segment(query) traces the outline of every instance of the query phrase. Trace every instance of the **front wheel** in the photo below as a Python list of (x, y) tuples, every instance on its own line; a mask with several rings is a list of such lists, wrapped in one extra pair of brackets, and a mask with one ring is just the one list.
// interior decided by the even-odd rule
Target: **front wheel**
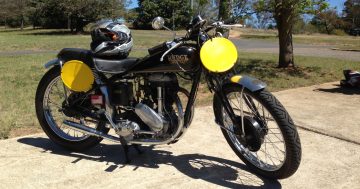
[[(299, 136), (296, 128), (291, 118), (288, 113), (279, 101), (269, 92), (265, 90), (261, 90), (256, 92), (252, 92), (237, 85), (229, 85), (223, 90), (235, 114), (237, 123), (233, 123), (223, 107), (219, 99), (214, 101), (218, 110), (217, 115), (219, 123), (223, 127), (221, 130), (227, 141), (235, 153), (239, 156), (241, 160), (256, 172), (266, 177), (274, 179), (283, 179), (289, 177), (294, 174), (300, 165), (301, 157), (301, 146)], [(244, 127), (240, 127), (243, 123)]]

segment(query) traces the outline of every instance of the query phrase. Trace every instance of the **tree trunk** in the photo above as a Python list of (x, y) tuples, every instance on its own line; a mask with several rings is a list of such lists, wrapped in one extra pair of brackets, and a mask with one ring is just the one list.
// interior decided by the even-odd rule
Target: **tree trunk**
[(71, 21), (71, 18), (69, 14), (68, 16), (68, 29), (71, 30), (72, 33)]
[(22, 15), (21, 20), (21, 32), (24, 28), (24, 17)]
[(293, 44), (292, 37), (293, 15), (293, 10), (290, 8), (283, 7), (284, 5), (282, 4), (283, 6), (279, 5), (281, 6), (276, 7), (275, 14), (275, 19), (277, 24), (279, 40), (279, 62), (278, 67), (281, 68), (293, 67), (295, 65), (294, 63)]
[(226, 19), (230, 18), (231, 15), (229, 14), (231, 13), (230, 8), (230, 0), (220, 0), (219, 5), (219, 14), (218, 18), (222, 20), (226, 20)]

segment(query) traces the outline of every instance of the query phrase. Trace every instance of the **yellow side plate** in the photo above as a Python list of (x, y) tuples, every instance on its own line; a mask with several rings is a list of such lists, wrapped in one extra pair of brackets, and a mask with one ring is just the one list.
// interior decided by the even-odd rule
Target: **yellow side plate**
[(212, 72), (216, 72), (218, 73), (225, 72), (229, 70), (234, 66), (237, 61), (238, 57), (238, 54), (236, 46), (229, 40), (225, 38), (218, 37), (207, 41), (202, 47), (200, 53), (200, 57), (202, 62), (206, 69), (207, 69)]
[(71, 90), (77, 92), (85, 92), (89, 91), (92, 87), (92, 85), (94, 82), (94, 77), (91, 69), (86, 64), (81, 61), (76, 60), (72, 60), (65, 63), (64, 64), (61, 71), (61, 78), (66, 87), (67, 87)]

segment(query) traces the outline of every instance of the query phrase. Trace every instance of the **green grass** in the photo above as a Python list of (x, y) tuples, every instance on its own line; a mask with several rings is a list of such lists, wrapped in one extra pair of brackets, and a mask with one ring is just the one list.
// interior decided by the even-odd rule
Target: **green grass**
[[(13, 30), (6, 30), (2, 29), (0, 32), (0, 52), (3, 51), (56, 51), (60, 49), (66, 47), (83, 48), (90, 49), (91, 36), (89, 35), (77, 34), (79, 35), (72, 35), (66, 30), (37, 30), (27, 29), (23, 31)], [(133, 30), (132, 33), (134, 40), (135, 48), (141, 48), (150, 47), (160, 43), (160, 41), (165, 41), (171, 39), (173, 36), (171, 32), (165, 31), (143, 30)]]
[(296, 68), (284, 69), (276, 68), (278, 56), (273, 54), (245, 53), (240, 53), (240, 60), (237, 68), (240, 72), (251, 75), (264, 81), (268, 84), (271, 91), (277, 91), (296, 87), (300, 87), (340, 80), (343, 77), (342, 70), (352, 68), (350, 69), (360, 70), (360, 62), (355, 62), (344, 60), (329, 58), (310, 57), (302, 56), (295, 56)]
[[(52, 59), (57, 55), (52, 53), (48, 54), (44, 53), (33, 55), (0, 55), (0, 62), (0, 102), (0, 139), (7, 138), (12, 130), (19, 128), (39, 128), (35, 113), (34, 102), (36, 88), (42, 76), (46, 71), (43, 66), (47, 61)], [(296, 61), (297, 69), (277, 69), (277, 55), (272, 54), (252, 53), (242, 53), (241, 51), (237, 69), (244, 74), (251, 75), (267, 82), (268, 86), (271, 91), (277, 91), (297, 87), (307, 86), (327, 82), (340, 80), (342, 77), (342, 70), (350, 68), (360, 70), (360, 62), (354, 62), (329, 58), (323, 58), (296, 56)], [(87, 48), (90, 41), (89, 35), (69, 35), (65, 30), (27, 30), (23, 32), (15, 31), (8, 31), (0, 30), (0, 52), (8, 51), (43, 50), (59, 50), (65, 47), (72, 47)], [(146, 55), (146, 50), (136, 50), (136, 48), (143, 49), (150, 47), (168, 39), (172, 39), (172, 33), (165, 31), (158, 32), (150, 31), (133, 31), (136, 47), (130, 56), (139, 57)], [(202, 105), (211, 103), (212, 96), (208, 91), (204, 82), (200, 87), (197, 103)]]
[[(294, 44), (301, 44), (320, 45), (336, 47), (342, 49), (347, 50), (349, 49), (360, 50), (360, 37), (348, 36), (327, 35), (325, 34), (314, 34), (310, 35), (302, 34), (297, 34), (293, 35)], [(251, 39), (255, 39), (273, 41), (278, 41), (277, 32), (273, 30), (268, 31), (260, 30), (239, 29), (235, 32), (239, 32), (240, 38)]]
[(8, 137), (10, 130), (13, 129), (23, 127), (33, 127), (38, 125), (35, 114), (34, 105), (35, 93), (37, 85), (45, 71), (42, 64), (53, 57), (53, 55), (28, 55), (26, 56), (1, 56), (0, 59), (0, 100), (0, 138), (4, 138)]

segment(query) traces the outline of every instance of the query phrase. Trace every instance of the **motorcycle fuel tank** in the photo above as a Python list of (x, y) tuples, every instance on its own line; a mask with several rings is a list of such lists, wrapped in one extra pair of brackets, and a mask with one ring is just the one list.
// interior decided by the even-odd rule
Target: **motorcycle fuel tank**
[(147, 72), (190, 72), (195, 71), (199, 68), (200, 64), (199, 52), (194, 47), (185, 45), (175, 49), (169, 53), (165, 56), (162, 62), (160, 60), (161, 56), (167, 51), (165, 50), (153, 53), (142, 60), (137, 67), (132, 70), (132, 72), (138, 72), (136, 73)]

